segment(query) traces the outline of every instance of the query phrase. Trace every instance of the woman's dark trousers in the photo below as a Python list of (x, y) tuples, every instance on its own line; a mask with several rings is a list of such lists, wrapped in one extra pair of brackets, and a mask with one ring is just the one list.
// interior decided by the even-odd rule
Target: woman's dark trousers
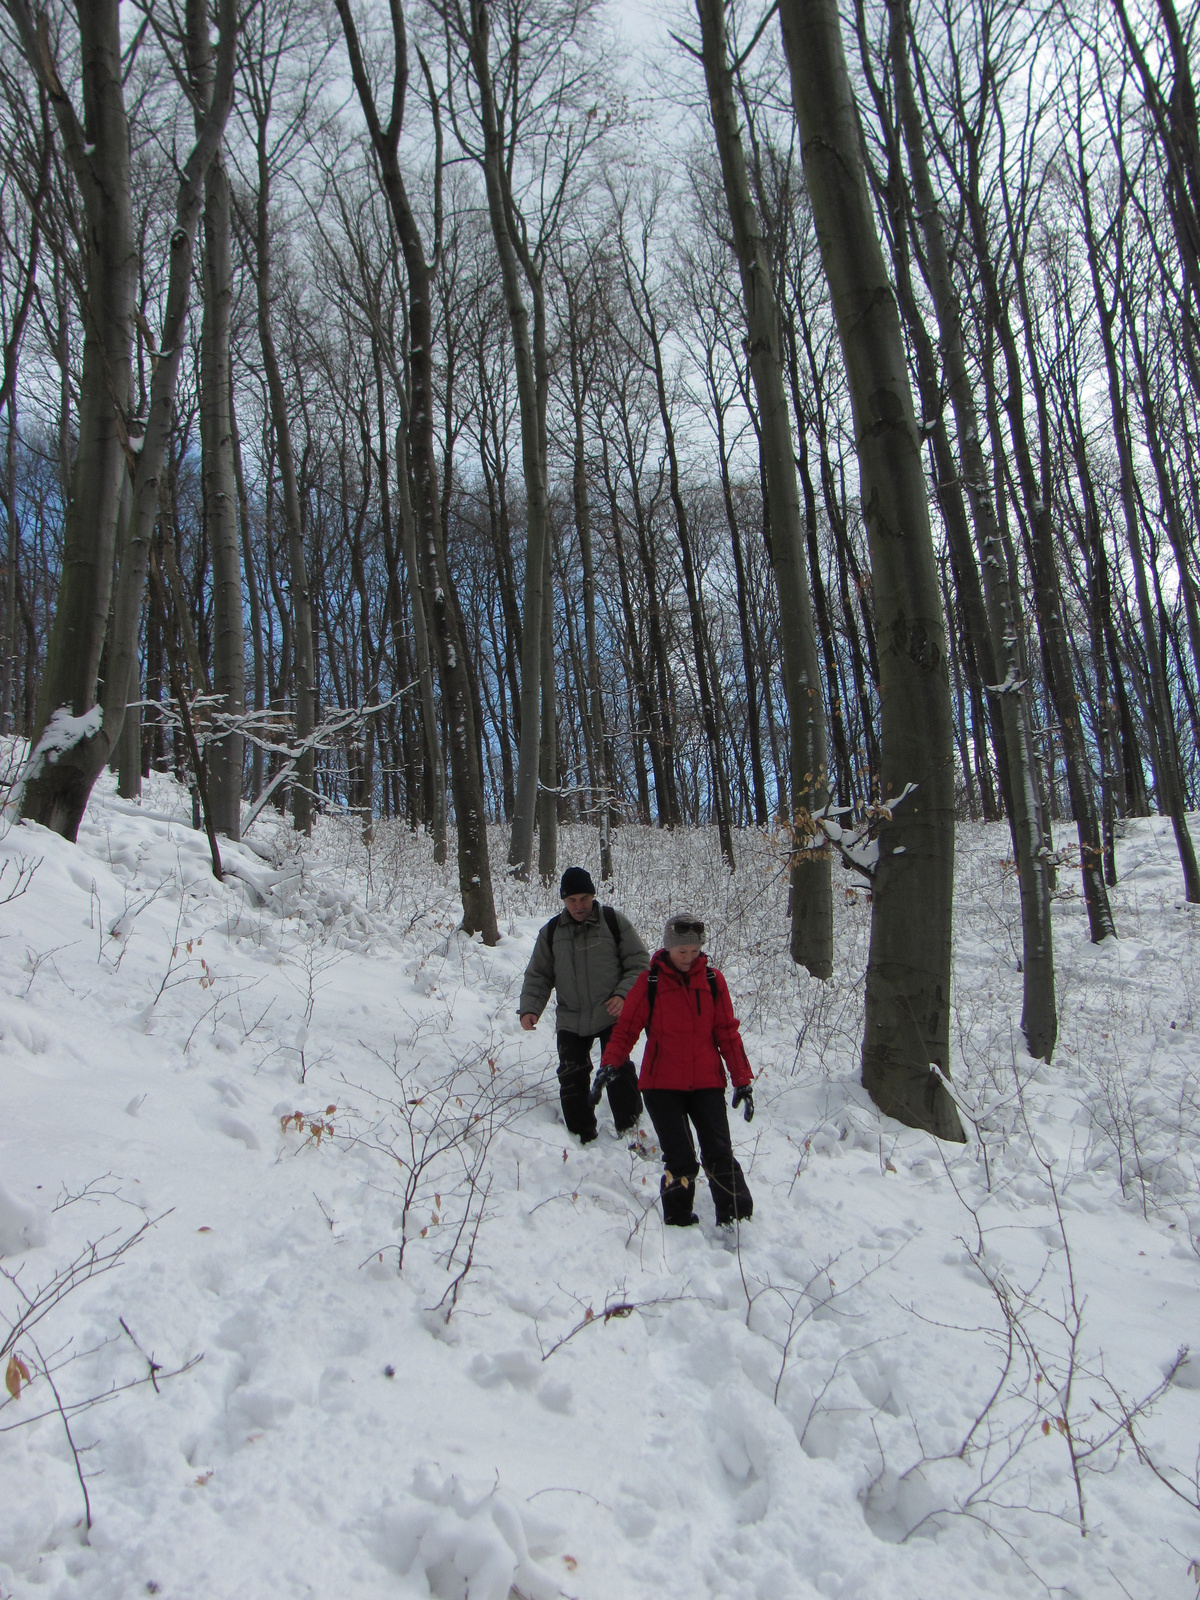
[[(591, 1080), (591, 1048), (597, 1038), (604, 1052), (613, 1030), (611, 1026), (596, 1035), (580, 1035), (563, 1030), (556, 1033), (559, 1064), (557, 1071), (563, 1115), (568, 1130), (586, 1143), (597, 1138), (597, 1120), (590, 1098)], [(608, 1100), (618, 1135), (632, 1129), (642, 1113), (642, 1099), (637, 1086), (636, 1070), (631, 1062), (626, 1062), (619, 1068), (607, 1088)]]
[(709, 1181), (719, 1226), (751, 1217), (754, 1205), (742, 1170), (733, 1154), (723, 1089), (715, 1088), (689, 1091), (645, 1090), (644, 1100), (664, 1155), (663, 1197), (664, 1219), (668, 1224), (685, 1225), (690, 1221), (695, 1179), (699, 1169), (691, 1128), (695, 1128), (702, 1162)]

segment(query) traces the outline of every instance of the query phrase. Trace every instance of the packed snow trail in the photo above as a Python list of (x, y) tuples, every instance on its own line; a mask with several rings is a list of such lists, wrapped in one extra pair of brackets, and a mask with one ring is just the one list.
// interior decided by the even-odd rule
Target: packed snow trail
[[(515, 1000), (535, 933), (552, 908), (538, 890), (507, 884), (497, 949), (458, 935), (454, 888), (421, 841), (397, 830), (366, 850), (346, 823), (323, 820), (311, 845), (259, 823), (252, 843), (227, 847), (228, 882), (218, 886), (174, 784), (158, 778), (139, 807), (98, 786), (77, 847), (23, 825), (0, 839), (0, 901), (37, 861), (29, 887), (0, 908), (0, 1337), (31, 1294), (98, 1240), (101, 1255), (152, 1224), (111, 1269), (73, 1290), (14, 1346), (34, 1377), (0, 1412), (0, 1590), (6, 1600), (436, 1596), (440, 1600), (638, 1600), (667, 1593), (764, 1600), (1056, 1594), (1195, 1600), (1200, 1514), (1156, 1481), (1109, 1419), (1156, 1389), (1196, 1330), (1197, 920), (1176, 896), (1167, 831), (1156, 821), (1131, 826), (1121, 851), (1120, 942), (1091, 947), (1078, 903), (1056, 904), (1064, 1045), (1049, 1070), (1016, 1052), (1015, 896), (1003, 829), (964, 829), (959, 865), (954, 1086), (974, 1130), (970, 1146), (951, 1150), (879, 1118), (855, 1080), (868, 909), (851, 891), (838, 912), (839, 977), (824, 987), (795, 972), (782, 947), (784, 886), (768, 840), (747, 836), (736, 880), (721, 871), (715, 838), (620, 830), (613, 899), (651, 941), (672, 906), (705, 909), (759, 1078), (755, 1123), (730, 1123), (757, 1205), (739, 1237), (718, 1233), (702, 1187), (699, 1229), (664, 1231), (656, 1203), (659, 1163), (647, 1131), (632, 1150), (601, 1110), (601, 1138), (582, 1150), (561, 1128), (550, 1019), (522, 1035)], [(1200, 1374), (1186, 1361), (1135, 1432), (1183, 1492), (1200, 1435)], [(67, 1410), (94, 1516), (88, 1535), (76, 1463), (42, 1369), (49, 1363)], [(163, 1371), (100, 1406), (70, 1407), (147, 1376), (150, 1356)], [(569, 829), (563, 850), (590, 851), (595, 835)]]

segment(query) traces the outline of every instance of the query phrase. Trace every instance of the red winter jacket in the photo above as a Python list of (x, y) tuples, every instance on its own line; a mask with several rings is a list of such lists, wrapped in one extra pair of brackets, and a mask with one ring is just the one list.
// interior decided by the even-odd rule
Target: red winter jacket
[(712, 968), (717, 990), (715, 1004), (709, 984), (706, 956), (701, 952), (686, 975), (677, 971), (665, 950), (657, 951), (649, 969), (658, 973), (654, 1011), (650, 1018), (648, 995), (648, 972), (640, 973), (629, 993), (602, 1058), (602, 1065), (618, 1065), (629, 1059), (630, 1051), (650, 1019), (650, 1027), (640, 1069), (639, 1088), (688, 1091), (724, 1087), (726, 1080), (722, 1057), (735, 1087), (751, 1084), (753, 1077), (725, 980), (718, 970)]

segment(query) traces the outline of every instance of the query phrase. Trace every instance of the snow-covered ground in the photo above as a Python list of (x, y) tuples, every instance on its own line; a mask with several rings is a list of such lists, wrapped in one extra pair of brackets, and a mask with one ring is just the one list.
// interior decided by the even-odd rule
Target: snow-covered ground
[[(658, 1153), (611, 1137), (581, 1150), (558, 1116), (551, 1019), (522, 1035), (515, 1012), (521, 972), (554, 895), (505, 884), (497, 949), (457, 934), (453, 872), (433, 866), (428, 841), (382, 828), (366, 849), (349, 821), (325, 819), (304, 848), (279, 824), (257, 825), (218, 886), (174, 784), (155, 778), (139, 808), (100, 786), (76, 846), (22, 825), (0, 841), (0, 932), (0, 1335), (19, 1322), (0, 1419), (0, 1595), (6, 1600), (232, 1600), (436, 1596), (441, 1600), (636, 1600), (672, 1596), (929, 1600), (941, 1595), (1196, 1597), (1200, 1569), (1200, 1363), (1175, 1360), (1200, 1334), (1197, 908), (1183, 905), (1169, 825), (1130, 824), (1120, 848), (1119, 941), (1092, 947), (1070, 873), (1055, 909), (1062, 1034), (1053, 1066), (1037, 1067), (1019, 1050), (1016, 891), (1004, 828), (964, 827), (960, 833), (954, 1007), (955, 1087), (973, 1130), (964, 1150), (882, 1121), (855, 1082), (869, 909), (848, 878), (837, 918), (838, 978), (820, 986), (790, 967), (777, 856), (769, 840), (744, 835), (736, 875), (722, 873), (714, 837), (622, 830), (612, 898), (653, 941), (668, 908), (705, 913), (760, 1076), (755, 1123), (732, 1123), (757, 1210), (736, 1241), (718, 1235), (702, 1192), (702, 1227), (665, 1234), (657, 1211)], [(560, 860), (596, 865), (591, 834), (565, 835)]]

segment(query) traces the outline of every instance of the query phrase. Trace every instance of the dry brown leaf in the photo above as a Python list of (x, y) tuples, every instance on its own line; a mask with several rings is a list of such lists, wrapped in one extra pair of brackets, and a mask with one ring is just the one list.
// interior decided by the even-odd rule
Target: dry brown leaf
[(6, 1370), (6, 1388), (11, 1397), (17, 1401), (20, 1397), (22, 1384), (28, 1384), (31, 1380), (29, 1369), (20, 1357), (11, 1355)]

